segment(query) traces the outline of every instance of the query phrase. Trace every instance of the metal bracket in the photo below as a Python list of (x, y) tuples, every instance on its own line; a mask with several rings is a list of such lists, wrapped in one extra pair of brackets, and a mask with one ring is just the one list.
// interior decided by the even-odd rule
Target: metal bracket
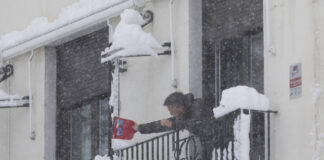
[(0, 102), (7, 102), (12, 100), (13, 101), (18, 102), (20, 103), (14, 106), (0, 106), (0, 110), (2, 108), (21, 108), (25, 107), (27, 108), (29, 107), (29, 103), (24, 101), (28, 101), (29, 100), (29, 96), (24, 96), (24, 97), (16, 99), (14, 98), (12, 99), (8, 98), (4, 99), (0, 99)]
[(13, 75), (14, 70), (13, 65), (9, 64), (4, 67), (1, 67), (0, 71), (0, 75), (2, 75), (2, 77), (0, 79), (0, 83), (5, 80), (12, 75)]
[(154, 14), (152, 11), (148, 10), (146, 10), (142, 16), (143, 16), (143, 18), (146, 22), (142, 25), (140, 26), (143, 28), (152, 22), (153, 22), (153, 18)]
[(119, 60), (119, 64), (120, 68), (119, 66), (119, 72), (122, 73), (127, 72), (127, 64), (126, 66), (127, 62), (128, 61), (123, 60)]

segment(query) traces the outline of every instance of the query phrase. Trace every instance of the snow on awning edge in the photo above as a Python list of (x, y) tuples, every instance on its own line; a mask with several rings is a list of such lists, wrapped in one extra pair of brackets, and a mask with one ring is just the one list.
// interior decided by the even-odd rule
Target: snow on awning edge
[(10, 46), (6, 46), (0, 49), (0, 53), (3, 60), (7, 60), (23, 54), (29, 52), (30, 50), (38, 48), (55, 42), (59, 40), (70, 36), (91, 27), (93, 27), (105, 21), (110, 18), (114, 17), (118, 15), (125, 9), (135, 7), (142, 7), (138, 5), (145, 5), (148, 0), (121, 0), (117, 2), (119, 3), (115, 3), (106, 7), (105, 8), (85, 16), (76, 20), (72, 22), (69, 22), (65, 24), (51, 30), (41, 35), (38, 35), (31, 38), (25, 39)]

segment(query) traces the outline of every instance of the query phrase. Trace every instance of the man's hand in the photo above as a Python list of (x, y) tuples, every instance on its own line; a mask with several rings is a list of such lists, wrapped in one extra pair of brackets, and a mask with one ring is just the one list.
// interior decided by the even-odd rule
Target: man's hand
[(138, 124), (136, 123), (131, 127), (137, 132), (138, 130)]
[(170, 120), (166, 119), (162, 119), (160, 122), (161, 125), (164, 126), (168, 127), (172, 127), (172, 122)]

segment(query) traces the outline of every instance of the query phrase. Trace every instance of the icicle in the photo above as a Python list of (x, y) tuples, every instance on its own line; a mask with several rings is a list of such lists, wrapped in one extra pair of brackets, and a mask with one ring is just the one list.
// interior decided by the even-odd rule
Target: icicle
[(228, 149), (228, 157), (227, 155), (228, 159), (232, 159), (232, 142), (233, 141), (229, 142), (228, 147), (227, 151)]
[(119, 99), (119, 67), (118, 60), (116, 59), (113, 64), (114, 64), (114, 70), (112, 74), (111, 92), (111, 95), (109, 100), (109, 104), (111, 107), (112, 105), (114, 109), (112, 114), (112, 118), (118, 115)]

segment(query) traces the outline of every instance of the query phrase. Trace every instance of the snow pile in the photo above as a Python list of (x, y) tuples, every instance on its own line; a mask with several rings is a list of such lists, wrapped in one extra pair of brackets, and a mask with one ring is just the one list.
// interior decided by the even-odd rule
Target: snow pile
[(132, 144), (125, 142), (127, 141), (116, 139), (112, 139), (112, 147), (115, 151), (116, 150), (128, 147), (132, 145)]
[(313, 160), (321, 160), (321, 155), (323, 151), (323, 145), (324, 133), (318, 133), (318, 132), (320, 125), (318, 122), (310, 134), (313, 138), (312, 141), (313, 148), (314, 146)]
[(316, 104), (320, 96), (322, 91), (320, 86), (321, 85), (317, 84), (316, 85), (313, 92), (313, 104)]
[[(102, 59), (102, 62), (106, 62), (118, 57), (122, 57), (136, 55), (148, 55), (157, 56), (157, 53), (152, 49), (161, 49), (162, 47), (152, 35), (152, 34), (144, 32), (140, 26), (145, 22), (140, 13), (135, 10), (131, 9), (126, 9), (121, 15), (121, 21), (117, 26), (114, 33), (112, 41), (112, 45), (110, 48), (106, 48), (100, 55), (104, 55), (108, 54), (108, 57)], [(118, 50), (118, 52), (114, 51)]]
[(315, 141), (313, 145), (314, 145), (314, 151), (313, 160), (321, 160), (321, 154), (323, 150), (323, 143), (322, 141), (324, 137), (324, 133), (320, 134), (319, 136)]
[(105, 155), (106, 156), (103, 156), (97, 155), (94, 160), (110, 160), (110, 158)]
[(111, 158), (106, 155), (104, 156), (97, 155), (94, 160), (122, 160), (120, 158), (114, 155), (113, 158), (114, 159), (109, 159)]
[(241, 160), (249, 160), (250, 146), (249, 131), (250, 133), (250, 123), (251, 115), (249, 114), (240, 113), (242, 114), (236, 118), (238, 119), (235, 120), (233, 128), (234, 128), (234, 154), (236, 159)]
[(0, 91), (0, 107), (9, 106), (17, 106), (17, 104), (15, 100), (20, 99), (22, 98), (18, 95), (9, 95), (3, 91), (1, 89)]
[(218, 118), (231, 112), (240, 108), (245, 109), (249, 109), (260, 110), (265, 111), (270, 109), (269, 105), (269, 101), (268, 98), (263, 95), (259, 93), (253, 88), (252, 88), (245, 86), (237, 86), (224, 90), (222, 93), (222, 98), (220, 102), (220, 106), (217, 107), (213, 109), (214, 115), (217, 119)]
[(41, 35), (48, 32), (82, 18), (88, 15), (90, 15), (98, 11), (113, 5), (121, 1), (122, 0), (81, 0), (78, 2), (74, 3), (66, 8), (61, 9), (58, 19), (50, 23), (46, 17), (40, 17), (35, 19), (25, 30), (21, 31), (15, 31), (8, 33), (1, 37), (0, 42), (0, 51), (33, 38)]

